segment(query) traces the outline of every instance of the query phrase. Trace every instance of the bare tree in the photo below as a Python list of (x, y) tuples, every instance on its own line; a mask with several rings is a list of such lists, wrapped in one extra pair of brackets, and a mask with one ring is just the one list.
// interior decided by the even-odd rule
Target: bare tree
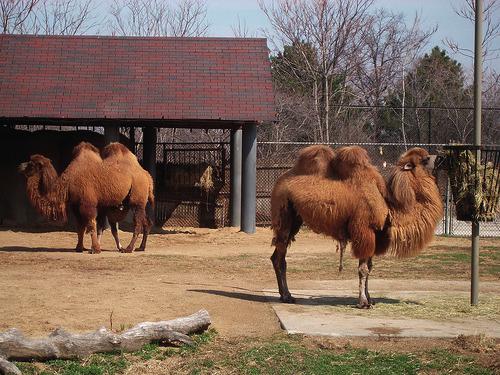
[(483, 123), (482, 127), (483, 137), (483, 143), (488, 144), (497, 144), (500, 137), (500, 74), (492, 70), (484, 76), (484, 85), (485, 89), (483, 93), (484, 107), (489, 107), (492, 109), (483, 111)]
[(150, 36), (172, 36), (183, 37), (202, 36), (206, 34), (208, 27), (206, 16), (207, 9), (206, 4), (203, 0), (181, 0), (174, 4), (169, 3), (163, 0), (115, 0), (110, 10), (111, 17), (109, 21), (109, 28), (112, 34), (119, 35)]
[(364, 29), (360, 39), (361, 52), (358, 56), (360, 60), (355, 67), (355, 74), (352, 82), (359, 91), (359, 99), (367, 105), (380, 105), (383, 101), (383, 97), (387, 95), (387, 90), (393, 86), (401, 77), (401, 68), (402, 64), (412, 65), (421, 50), (427, 43), (431, 35), (436, 31), (436, 27), (430, 30), (422, 30), (420, 16), (416, 14), (411, 25), (407, 25), (404, 20), (404, 15), (390, 12), (384, 9), (378, 9), (369, 19), (369, 26)]
[(276, 50), (280, 50), (283, 46), (294, 46), (297, 50), (300, 58), (293, 61), (286, 61), (293, 71), (303, 71), (301, 79), (305, 80), (304, 87), (310, 87), (311, 95), (314, 101), (313, 110), (319, 141), (330, 142), (332, 133), (332, 120), (341, 113), (342, 107), (338, 105), (333, 112), (331, 105), (334, 101), (341, 104), (345, 101), (348, 93), (345, 77), (352, 73), (352, 67), (351, 61), (358, 52), (358, 46), (356, 42), (360, 33), (366, 25), (368, 11), (374, 0), (259, 0), (259, 6), (266, 15), (274, 30), (273, 35), (269, 35), (269, 39)]
[(245, 19), (241, 19), (239, 15), (238, 15), (236, 24), (232, 25), (231, 26), (232, 31), (234, 36), (238, 38), (258, 37), (256, 32), (250, 32), (250, 31)]
[(370, 133), (379, 134), (379, 130), (380, 108), (389, 89), (395, 86), (401, 79), (404, 74), (404, 67), (413, 63), (421, 50), (426, 44), (432, 34), (436, 31), (437, 27), (427, 30), (422, 30), (420, 16), (416, 13), (411, 24), (406, 25), (403, 13), (393, 13), (384, 9), (378, 9), (369, 18), (369, 24), (360, 35), (360, 48), (359, 60), (354, 64), (355, 70), (351, 84), (356, 87), (358, 100), (368, 106), (374, 106), (368, 121)]
[(185, 37), (201, 36), (206, 35), (209, 26), (206, 17), (207, 10), (205, 1), (199, 0), (183, 0), (178, 2), (176, 7), (172, 8), (168, 24), (172, 36)]
[(96, 16), (93, 12), (95, 8), (95, 4), (94, 0), (41, 0), (33, 12), (34, 21), (32, 24), (32, 32), (37, 34), (58, 35), (70, 35), (83, 34), (92, 29), (97, 25)]
[[(500, 57), (500, 1), (496, 0), (485, 0), (485, 5), (483, 11), (483, 39), (482, 44), (483, 58), (486, 60), (496, 59)], [(474, 23), (475, 21), (475, 0), (464, 0), (461, 6), (458, 8), (452, 5), (456, 14), (464, 19)], [(462, 46), (456, 41), (447, 37), (444, 41), (447, 46), (454, 52), (473, 59), (473, 50)]]
[(2, 24), (2, 33), (23, 33), (25, 23), (32, 13), (34, 8), (39, 0), (0, 0), (0, 17)]

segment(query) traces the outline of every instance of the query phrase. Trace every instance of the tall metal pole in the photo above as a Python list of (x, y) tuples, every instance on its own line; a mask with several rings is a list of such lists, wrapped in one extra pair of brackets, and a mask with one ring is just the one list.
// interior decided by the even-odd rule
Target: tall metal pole
[(241, 214), (241, 230), (250, 234), (255, 233), (256, 229), (256, 162), (257, 150), (256, 123), (245, 124), (243, 128), (242, 139), (242, 191)]
[[(143, 137), (143, 167), (152, 175), (154, 187), (156, 180), (156, 155), (157, 133), (157, 128), (149, 126), (142, 127)], [(149, 218), (156, 223), (156, 219), (155, 208), (148, 204), (146, 207), (146, 212)]]
[[(481, 145), (481, 110), (482, 104), (481, 100), (482, 90), (482, 41), (483, 37), (482, 33), (483, 11), (483, 0), (476, 0), (475, 9), (475, 39), (474, 62), (474, 145), (478, 146)], [(475, 219), (472, 223), (472, 230), (471, 269), (471, 305), (478, 305), (479, 283), (479, 222)], [(478, 149), (476, 157), (476, 167), (480, 161), (480, 152)]]
[(241, 209), (242, 165), (242, 129), (231, 129), (230, 154), (230, 173), (231, 181), (230, 188), (231, 200), (230, 204), (231, 210), (231, 226), (236, 227), (241, 226)]

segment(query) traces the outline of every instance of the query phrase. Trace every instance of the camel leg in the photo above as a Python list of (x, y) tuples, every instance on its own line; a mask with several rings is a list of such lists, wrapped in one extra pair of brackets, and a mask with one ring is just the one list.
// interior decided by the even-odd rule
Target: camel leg
[(368, 289), (368, 279), (371, 272), (373, 268), (373, 264), (371, 256), (368, 260), (367, 264), (368, 266), (368, 275), (366, 276), (365, 289), (365, 294), (368, 301), (371, 306), (375, 305), (375, 303), (371, 297), (370, 296)]
[(106, 215), (99, 211), (96, 219), (97, 233), (97, 239), (99, 244), (101, 244), (101, 240), (102, 236), (103, 233), (106, 228)]
[(287, 303), (295, 303), (295, 298), (291, 296), (287, 285), (286, 274), (286, 263), (287, 243), (277, 243), (273, 254), (271, 257), (277, 280), (280, 297), (280, 301)]
[(370, 262), (370, 257), (365, 259), (360, 259), (358, 268), (359, 282), (359, 300), (357, 306), (358, 308), (367, 309), (372, 307), (369, 301), (369, 297), (367, 295), (367, 283), (369, 272), (369, 267), (368, 263)]
[(302, 218), (298, 216), (291, 202), (287, 208), (288, 209), (283, 209), (281, 213), (280, 228), (276, 229), (273, 241), (275, 245), (275, 250), (271, 258), (272, 263), (275, 271), (280, 295), (280, 300), (285, 303), (295, 303), (295, 298), (292, 297), (287, 285), (286, 270), (287, 266), (286, 261), (286, 257), (287, 249), (294, 237), (298, 232), (302, 224)]
[(86, 228), (84, 223), (80, 214), (79, 207), (77, 206), (72, 206), (72, 210), (77, 222), (77, 231), (78, 241), (76, 246), (75, 251), (79, 253), (83, 252), (85, 250), (84, 245), (84, 238), (85, 230)]
[(89, 229), (91, 237), (92, 245), (90, 253), (93, 254), (99, 254), (101, 251), (101, 249), (97, 234), (97, 228), (95, 219), (93, 219), (90, 223)]
[(93, 253), (97, 254), (101, 252), (101, 248), (97, 236), (97, 205), (87, 204), (82, 204), (79, 208), (79, 212), (83, 223), (85, 223), (85, 228), (87, 232), (91, 235), (92, 244), (90, 252), (92, 255)]
[(76, 252), (80, 253), (84, 251), (85, 250), (83, 242), (84, 238), (85, 230), (86, 229), (85, 226), (80, 223), (78, 223), (77, 233), (78, 235), (78, 242), (76, 246)]
[(148, 236), (152, 226), (152, 221), (147, 217), (146, 217), (143, 224), (143, 235), (141, 243), (139, 247), (134, 250), (136, 251), (145, 251), (147, 239)]
[(113, 221), (108, 220), (110, 226), (111, 232), (115, 241), (116, 246), (119, 252), (124, 252), (125, 250), (122, 246), (119, 239), (118, 232), (118, 223)]
[(139, 234), (142, 232), (143, 228), (143, 224), (145, 217), (145, 212), (144, 208), (139, 207), (134, 209), (134, 232), (131, 241), (127, 247), (124, 252), (127, 253), (132, 253), (134, 248), (135, 243)]
[(347, 245), (347, 241), (345, 240), (339, 240), (337, 244), (337, 250), (340, 254), (339, 255), (339, 273), (343, 271), (343, 259), (345, 251)]

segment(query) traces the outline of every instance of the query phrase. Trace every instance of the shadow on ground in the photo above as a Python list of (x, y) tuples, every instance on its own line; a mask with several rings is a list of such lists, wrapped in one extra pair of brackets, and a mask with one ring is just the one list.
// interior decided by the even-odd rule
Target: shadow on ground
[[(312, 297), (308, 295), (307, 296), (297, 293), (292, 294), (296, 300), (295, 305), (312, 306), (339, 306), (352, 305), (354, 308), (358, 302), (358, 299), (354, 297), (338, 296), (340, 297), (332, 296), (316, 296)], [(266, 303), (276, 303), (280, 302), (279, 297), (275, 296), (267, 296), (260, 294), (247, 293), (208, 289), (190, 289), (187, 291), (209, 294), (248, 301)], [(402, 303), (402, 300), (384, 297), (379, 298), (375, 298), (375, 303), (394, 304)], [(418, 305), (420, 303), (413, 301), (404, 301), (406, 303)]]
[[(55, 253), (77, 253), (74, 248), (69, 249), (67, 248), (58, 248), (36, 247), (11, 246), (4, 246), (0, 248), (0, 252), (27, 252), (36, 253), (40, 252)], [(101, 252), (117, 252), (117, 250), (110, 250), (102, 249)], [(87, 249), (82, 253), (88, 253), (88, 249)]]

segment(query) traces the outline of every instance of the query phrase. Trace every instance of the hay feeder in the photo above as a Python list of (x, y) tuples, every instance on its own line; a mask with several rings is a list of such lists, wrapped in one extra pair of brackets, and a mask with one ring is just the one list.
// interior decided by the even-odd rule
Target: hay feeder
[(475, 222), (484, 221), (494, 221), (500, 211), (499, 197), (500, 195), (500, 147), (494, 146), (454, 145), (444, 146), (443, 156), (444, 156), (441, 166), (448, 171), (453, 198), (455, 203), (457, 219), (463, 221), (471, 221)]

